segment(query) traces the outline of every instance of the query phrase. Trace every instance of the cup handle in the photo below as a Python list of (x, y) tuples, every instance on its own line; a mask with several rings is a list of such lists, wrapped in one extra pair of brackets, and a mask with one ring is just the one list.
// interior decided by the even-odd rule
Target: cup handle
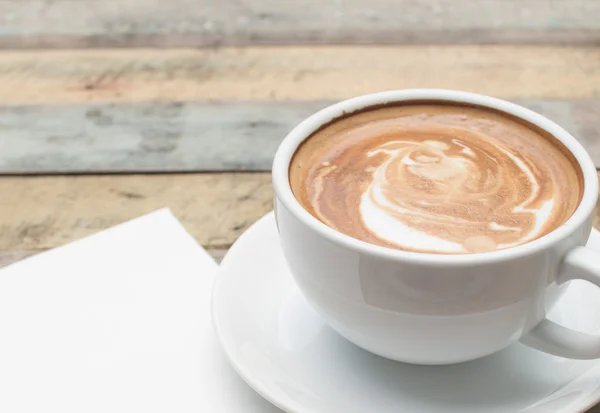
[[(595, 359), (600, 358), (600, 335), (591, 335), (570, 329), (545, 319), (527, 335), (520, 340), (523, 344), (544, 352), (558, 356), (574, 359)], [(585, 280), (600, 287), (600, 253), (585, 247), (576, 247), (567, 253), (563, 261), (558, 281), (559, 285), (575, 279)]]

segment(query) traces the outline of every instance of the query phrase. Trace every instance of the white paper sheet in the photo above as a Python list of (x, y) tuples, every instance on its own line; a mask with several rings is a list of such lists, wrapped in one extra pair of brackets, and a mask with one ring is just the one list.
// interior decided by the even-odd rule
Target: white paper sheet
[(262, 413), (281, 412), (256, 394), (230, 368), (213, 333), (210, 312), (210, 296), (216, 265), (209, 255), (190, 237), (168, 210), (161, 210), (66, 246), (36, 256), (0, 271), (0, 413), (135, 413), (173, 412)]

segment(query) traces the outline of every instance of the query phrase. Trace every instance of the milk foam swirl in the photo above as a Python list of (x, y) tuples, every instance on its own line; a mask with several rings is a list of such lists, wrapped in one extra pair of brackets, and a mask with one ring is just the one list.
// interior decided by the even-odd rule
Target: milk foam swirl
[(295, 190), (295, 194), (310, 212), (325, 223), (349, 235), (377, 244), (418, 252), (455, 253), (483, 252), (512, 247), (538, 238), (562, 223), (571, 215), (579, 200), (578, 178), (567, 158), (558, 148), (533, 130), (512, 120), (482, 109), (424, 105), (420, 111), (409, 105), (399, 113), (385, 113), (379, 118), (369, 111), (335, 123), (310, 140), (297, 154), (291, 168), (291, 182), (294, 189), (294, 179), (301, 177), (304, 191)]
[[(372, 181), (361, 198), (360, 209), (365, 226), (379, 237), (408, 249), (421, 250), (434, 249), (439, 252), (454, 253), (464, 252), (472, 244), (471, 248), (489, 250), (513, 246), (536, 238), (549, 218), (554, 200), (551, 193), (545, 196), (541, 192), (538, 180), (524, 161), (504, 149), (488, 147), (484, 144), (476, 146), (471, 142), (440, 136), (436, 140), (410, 141), (405, 140), (391, 141), (369, 152), (367, 157), (382, 153), (387, 156), (387, 160), (375, 168)], [(465, 239), (451, 235), (463, 233), (476, 234)], [(489, 161), (476, 163), (477, 157), (486, 157)]]

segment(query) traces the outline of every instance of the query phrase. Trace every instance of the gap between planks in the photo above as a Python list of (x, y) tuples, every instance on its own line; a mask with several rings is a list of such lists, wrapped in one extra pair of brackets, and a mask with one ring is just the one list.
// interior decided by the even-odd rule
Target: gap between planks
[[(270, 173), (223, 173), (217, 174), (126, 175), (90, 176), (16, 177), (0, 177), (0, 193), (7, 194), (0, 199), (0, 251), (13, 251), (18, 259), (21, 251), (36, 251), (50, 249), (73, 241), (166, 206), (170, 208), (188, 231), (200, 244), (209, 249), (226, 249), (253, 223), (272, 209), (272, 195)], [(597, 209), (594, 223), (600, 230), (600, 209)]]
[(561, 43), (597, 44), (600, 39), (600, 4), (593, 0), (522, 0), (518, 2), (502, 0), (488, 0), (476, 2), (469, 0), (305, 0), (301, 2), (287, 2), (267, 0), (239, 1), (183, 0), (78, 0), (0, 1), (0, 47), (9, 48), (125, 47), (140, 46), (164, 47), (275, 44), (377, 44), (538, 43), (544, 44)]
[(600, 97), (600, 49), (595, 47), (503, 46), (383, 46), (261, 47), (208, 49), (194, 50), (190, 49), (68, 50), (0, 51), (0, 104), (8, 105), (102, 101), (123, 102), (212, 100), (336, 100), (382, 90), (423, 87), (456, 89), (477, 92), (504, 98), (586, 99)]

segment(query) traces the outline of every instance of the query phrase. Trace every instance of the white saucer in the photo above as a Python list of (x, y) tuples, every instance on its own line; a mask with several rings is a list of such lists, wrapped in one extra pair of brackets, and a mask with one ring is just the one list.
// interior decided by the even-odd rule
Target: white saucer
[[(280, 249), (273, 215), (269, 214), (256, 223), (236, 242), (223, 261), (213, 294), (213, 316), (217, 334), (233, 366), (245, 381), (270, 402), (289, 413), (438, 413), (512, 413), (582, 413), (600, 401), (600, 361), (575, 361), (547, 355), (518, 344), (492, 356), (459, 365), (436, 367), (408, 365), (387, 360), (359, 349), (332, 331), (306, 303), (297, 289), (287, 269)], [(589, 333), (600, 332), (600, 289), (580, 281), (574, 281), (551, 315), (552, 320)], [(589, 244), (600, 250), (600, 233), (595, 231)]]

